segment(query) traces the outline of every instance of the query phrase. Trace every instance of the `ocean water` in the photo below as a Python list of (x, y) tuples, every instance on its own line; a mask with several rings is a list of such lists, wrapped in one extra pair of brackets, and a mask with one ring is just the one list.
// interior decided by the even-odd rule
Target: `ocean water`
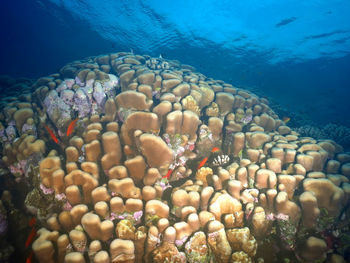
[[(56, 73), (66, 64), (93, 56), (121, 52), (117, 59), (124, 61), (127, 56), (144, 55), (143, 64), (151, 57), (158, 61), (175, 61), (189, 65), (210, 79), (221, 80), (237, 88), (246, 90), (269, 102), (269, 107), (290, 127), (299, 132), (301, 136), (312, 137), (319, 140), (331, 139), (342, 146), (327, 157), (327, 161), (335, 159), (339, 164), (338, 168), (325, 168), (325, 173), (336, 176), (343, 175), (343, 179), (333, 179), (334, 184), (343, 189), (344, 200), (349, 197), (349, 175), (350, 166), (348, 156), (335, 157), (343, 152), (350, 152), (350, 0), (320, 0), (300, 1), (294, 0), (240, 1), (189, 1), (131, 0), (127, 1), (103, 0), (29, 0), (4, 1), (0, 3), (0, 74), (1, 110), (12, 101), (8, 97), (35, 90), (30, 88), (37, 79)], [(6, 171), (16, 168), (25, 173), (19, 165), (20, 158), (9, 165), (1, 164), (0, 191), (10, 190), (15, 197), (13, 202), (22, 214), (29, 215), (22, 206), (26, 195), (33, 186), (33, 182), (27, 179), (23, 181), (4, 176)], [(293, 249), (282, 248), (277, 260), (290, 257), (291, 262), (314, 262), (300, 261), (301, 252), (295, 253)], [(38, 138), (44, 137), (47, 144), (64, 157), (64, 151), (52, 141), (41, 123), (42, 130), (37, 131)], [(56, 133), (65, 134), (68, 123), (59, 126), (51, 117), (46, 123)], [(345, 202), (341, 215), (349, 217), (349, 202)], [(349, 248), (345, 247), (342, 255), (349, 263)], [(10, 155), (3, 143), (1, 147), (2, 157)], [(194, 170), (202, 159), (188, 165)], [(9, 243), (17, 250), (16, 240), (10, 238)], [(209, 160), (218, 157), (208, 149)], [(2, 224), (0, 212), (0, 239), (2, 234), (1, 229), (6, 227)], [(1, 124), (12, 126), (4, 121), (7, 117), (6, 113)], [(311, 233), (321, 237), (319, 229)], [(13, 262), (24, 259), (11, 256)], [(328, 262), (334, 262), (327, 251)], [(303, 190), (299, 189), (295, 195), (299, 197)], [(242, 160), (242, 151), (240, 156), (233, 156), (238, 160)], [(331, 217), (323, 214), (324, 222)], [(14, 85), (17, 81), (27, 85)], [(282, 167), (286, 173), (289, 167)], [(337, 226), (330, 230), (338, 231)]]

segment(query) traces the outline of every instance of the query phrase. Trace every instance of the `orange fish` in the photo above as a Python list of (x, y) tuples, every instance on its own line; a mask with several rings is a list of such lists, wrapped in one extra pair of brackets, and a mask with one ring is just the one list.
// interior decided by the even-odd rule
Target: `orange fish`
[[(205, 157), (199, 164), (197, 169), (199, 169), (205, 165), (208, 160), (209, 157)], [(213, 147), (211, 151), (211, 153), (212, 153), (220, 151), (220, 148), (217, 147)]]
[(220, 151), (220, 148), (216, 147), (213, 147), (211, 151), (212, 153)]
[(288, 117), (283, 117), (283, 119), (282, 119), (285, 124), (289, 122), (290, 120), (290, 118)]
[(29, 246), (33, 241), (36, 235), (36, 230), (33, 226), (31, 230), (31, 231), (28, 236), (25, 243), (25, 248), (29, 247)]
[(170, 176), (173, 170), (171, 169), (169, 169), (166, 175), (161, 178), (167, 178), (167, 180)]
[(205, 157), (199, 164), (197, 169), (199, 169), (204, 166), (208, 159), (208, 157)]
[(45, 126), (45, 127), (48, 132), (50, 136), (55, 142), (57, 145), (58, 143), (59, 142), (57, 137), (55, 135), (53, 131), (46, 125)]
[(32, 227), (36, 224), (36, 217), (32, 217), (28, 223), (29, 226)]
[(67, 136), (70, 136), (73, 132), (75, 125), (78, 119), (78, 118), (74, 120), (70, 122), (70, 123), (67, 129)]
[(33, 257), (33, 252), (32, 250), (26, 259), (26, 263), (32, 263)]

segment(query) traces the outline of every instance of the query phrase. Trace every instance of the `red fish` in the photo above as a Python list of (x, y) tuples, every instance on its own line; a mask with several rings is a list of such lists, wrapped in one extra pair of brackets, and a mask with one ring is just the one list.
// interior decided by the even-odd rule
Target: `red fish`
[(220, 148), (216, 147), (213, 147), (211, 151), (212, 153), (220, 151)]
[(54, 141), (57, 145), (59, 141), (58, 140), (58, 139), (55, 135), (53, 131), (46, 125), (45, 126), (45, 127), (48, 132), (50, 136)]
[(33, 257), (33, 252), (32, 250), (26, 259), (26, 263), (32, 263)]
[(67, 129), (67, 136), (70, 136), (73, 132), (75, 125), (78, 119), (78, 118), (74, 120), (70, 122), (70, 123)]
[(25, 243), (25, 248), (29, 247), (29, 246), (33, 241), (36, 235), (36, 229), (33, 227), (31, 230), (31, 231), (28, 236)]
[[(197, 169), (199, 169), (205, 165), (208, 160), (209, 157), (205, 157), (199, 164)], [(211, 153), (212, 153), (220, 151), (220, 148), (217, 147), (213, 147), (211, 151)]]
[(173, 170), (174, 169), (169, 169), (166, 175), (161, 178), (167, 178), (167, 180), (170, 176)]
[(199, 169), (204, 166), (208, 159), (208, 157), (205, 157), (199, 164), (197, 169)]
[(36, 224), (36, 217), (32, 217), (28, 223), (29, 226), (32, 227)]

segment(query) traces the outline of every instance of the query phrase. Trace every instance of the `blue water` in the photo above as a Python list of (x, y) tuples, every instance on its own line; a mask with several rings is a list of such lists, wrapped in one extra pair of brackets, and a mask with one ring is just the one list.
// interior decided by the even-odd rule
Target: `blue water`
[(223, 80), (232, 84), (252, 90), (260, 95), (269, 97), (274, 103), (279, 104), (281, 114), (292, 115), (291, 124), (299, 124), (299, 119), (308, 120), (320, 126), (333, 123), (350, 127), (350, 17), (350, 0), (334, 0), (324, 1), (318, 0), (302, 1), (292, 0), (278, 1), (274, 0), (262, 1), (255, 0), (247, 1), (153, 1), (49, 0), (37, 1), (19, 0), (17, 1), (1, 1), (0, 15), (1, 23), (0, 75), (6, 74), (11, 76), (35, 78), (57, 72), (65, 63), (89, 56), (112, 52), (132, 50), (136, 53), (175, 59), (193, 66), (199, 71), (210, 77)]

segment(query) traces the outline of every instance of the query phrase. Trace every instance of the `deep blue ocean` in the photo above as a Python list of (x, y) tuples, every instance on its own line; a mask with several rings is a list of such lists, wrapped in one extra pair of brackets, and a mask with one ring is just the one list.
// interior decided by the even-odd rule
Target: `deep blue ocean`
[(36, 1), (18, 0), (1, 2), (1, 55), (0, 74), (16, 77), (38, 78), (58, 71), (64, 64), (77, 59), (112, 52), (132, 50), (136, 53), (175, 59), (193, 66), (200, 72), (210, 77), (223, 80), (239, 87), (244, 87), (267, 97), (281, 105), (284, 114), (298, 114), (292, 116), (290, 124), (297, 123), (302, 119), (314, 122), (319, 125), (333, 123), (350, 127), (350, 17), (350, 2), (345, 0), (317, 1), (298, 1), (294, 0), (280, 1), (189, 1), (142, 1), (54, 0)]
[(281, 115), (291, 118), (290, 125), (298, 127), (307, 124), (321, 128), (330, 123), (350, 127), (350, 18), (350, 2), (345, 0), (319, 1), (298, 1), (294, 0), (280, 1), (188, 1), (140, 1), (56, 0), (35, 1), (1, 1), (1, 53), (0, 74), (15, 77), (39, 78), (55, 72), (68, 62), (90, 56), (120, 51), (132, 51), (138, 54), (160, 55), (167, 59), (177, 59), (183, 63), (192, 65), (200, 72), (215, 79), (221, 79), (231, 84), (251, 90), (261, 96), (266, 96), (276, 104), (275, 110)]

